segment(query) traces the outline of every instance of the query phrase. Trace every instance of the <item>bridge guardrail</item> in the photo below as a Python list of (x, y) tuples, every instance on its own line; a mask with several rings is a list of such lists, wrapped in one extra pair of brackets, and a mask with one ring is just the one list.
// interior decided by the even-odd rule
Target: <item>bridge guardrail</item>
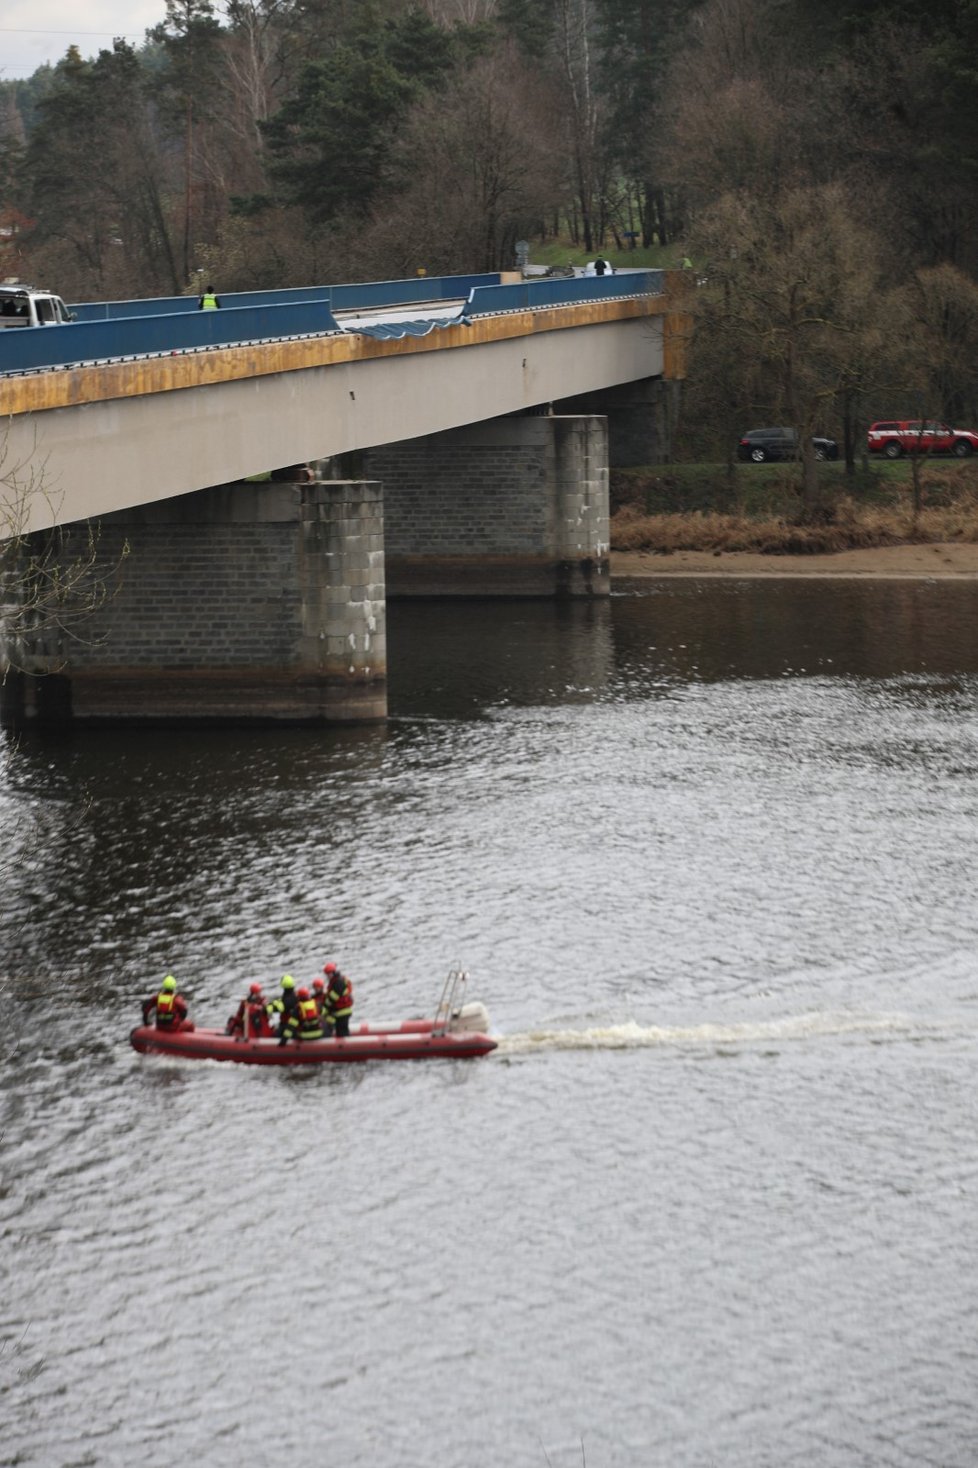
[[(198, 296), (175, 296), (103, 302), (70, 303), (69, 308), (74, 314), (77, 322), (110, 321), (160, 315), (191, 315), (199, 310)], [(259, 292), (237, 293), (221, 296), (222, 309), (302, 303), (322, 301), (329, 305), (328, 287), (311, 287), (293, 292)]]
[(467, 299), (459, 319), (538, 308), (663, 293), (663, 271), (629, 271), (609, 277), (537, 280), (513, 284), (485, 284), (487, 276), (423, 278), (404, 282), (383, 282), (366, 285), (314, 288), (274, 294), (296, 295), (300, 298), (270, 303), (265, 292), (249, 293), (260, 299), (260, 304), (222, 305), (221, 310), (199, 311), (194, 297), (172, 298), (187, 303), (181, 311), (78, 321), (56, 326), (10, 329), (0, 332), (0, 375), (190, 351), (255, 342), (343, 332), (333, 310), (376, 309), (439, 299)]
[(463, 320), (475, 316), (579, 303), (591, 300), (617, 299), (637, 295), (658, 295), (663, 293), (663, 270), (631, 271), (610, 276), (567, 279), (563, 278), (531, 280), (516, 284), (477, 286), (472, 290), (462, 313)]
[(308, 300), (290, 304), (255, 307), (230, 307), (215, 311), (194, 311), (178, 315), (164, 314), (11, 330), (0, 333), (0, 373), (20, 373), (50, 368), (243, 344), (255, 341), (343, 332), (325, 302)]
[[(443, 299), (466, 299), (473, 288), (499, 284), (501, 278), (498, 272), (455, 276), (415, 277), (399, 281), (372, 282), (299, 287), (260, 291), (219, 293), (223, 308), (264, 307), (322, 301), (332, 310), (376, 309), (387, 306)], [(186, 295), (121, 301), (69, 303), (77, 322), (120, 319), (165, 314), (186, 314), (198, 311), (198, 297)]]

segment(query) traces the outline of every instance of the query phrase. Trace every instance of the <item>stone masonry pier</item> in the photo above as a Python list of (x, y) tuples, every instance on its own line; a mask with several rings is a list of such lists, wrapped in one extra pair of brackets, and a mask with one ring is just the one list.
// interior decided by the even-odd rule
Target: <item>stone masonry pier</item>
[(391, 596), (596, 596), (610, 593), (607, 420), (597, 416), (519, 415), (374, 448), (364, 455), (365, 473), (384, 484), (387, 592)]
[[(229, 483), (104, 515), (98, 523), (98, 555), (112, 594), (95, 612), (60, 635), (37, 632), (0, 644), (6, 674), (0, 689), (0, 718), (9, 725), (231, 723), (335, 723), (384, 719), (387, 713), (386, 596), (594, 598), (609, 594), (608, 426), (603, 415), (544, 413), (515, 415), (371, 449), (341, 466), (350, 477), (311, 479), (307, 465), (280, 472), (270, 481)], [(336, 459), (321, 466), (336, 473)]]
[(3, 649), (8, 670), (0, 696), (0, 711), (6, 723), (110, 722), (114, 723), (243, 722), (329, 723), (383, 719), (386, 715), (386, 641), (382, 488), (361, 482), (245, 483), (217, 486), (177, 498), (106, 515), (100, 520), (99, 558), (107, 568), (118, 564), (109, 601), (68, 638)]

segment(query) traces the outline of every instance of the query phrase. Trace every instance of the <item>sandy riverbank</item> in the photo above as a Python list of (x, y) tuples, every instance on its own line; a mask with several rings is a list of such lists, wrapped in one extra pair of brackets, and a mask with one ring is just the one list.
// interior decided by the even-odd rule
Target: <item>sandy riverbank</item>
[(743, 552), (679, 551), (666, 555), (643, 552), (611, 552), (611, 571), (614, 578), (636, 577), (707, 576), (775, 578), (779, 577), (930, 579), (937, 578), (978, 579), (978, 544), (947, 543), (922, 545), (913, 544), (810, 555), (771, 555)]

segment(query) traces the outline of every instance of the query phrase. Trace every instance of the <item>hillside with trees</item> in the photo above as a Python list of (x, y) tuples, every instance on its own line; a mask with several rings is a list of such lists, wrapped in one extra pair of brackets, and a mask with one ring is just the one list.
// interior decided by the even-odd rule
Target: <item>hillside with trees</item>
[(752, 419), (834, 432), (852, 463), (868, 417), (884, 413), (974, 420), (978, 414), (978, 115), (978, 6), (961, 0), (787, 0), (160, 0), (165, 12), (139, 49), (120, 42), (87, 61), (74, 49), (27, 80), (0, 83), (0, 273), (45, 283), (73, 301), (197, 291), (204, 276), (228, 290), (512, 267), (517, 238), (579, 260), (594, 252), (670, 265), (689, 257), (695, 338), (683, 443), (688, 454), (723, 453)]

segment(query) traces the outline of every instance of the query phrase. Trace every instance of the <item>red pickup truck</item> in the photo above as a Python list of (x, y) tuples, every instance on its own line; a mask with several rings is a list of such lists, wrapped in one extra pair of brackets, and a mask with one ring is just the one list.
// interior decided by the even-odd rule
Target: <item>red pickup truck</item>
[(968, 430), (954, 429), (940, 421), (899, 420), (873, 423), (868, 430), (868, 449), (870, 453), (880, 453), (893, 460), (905, 453), (950, 454), (963, 458), (978, 450), (978, 433)]

